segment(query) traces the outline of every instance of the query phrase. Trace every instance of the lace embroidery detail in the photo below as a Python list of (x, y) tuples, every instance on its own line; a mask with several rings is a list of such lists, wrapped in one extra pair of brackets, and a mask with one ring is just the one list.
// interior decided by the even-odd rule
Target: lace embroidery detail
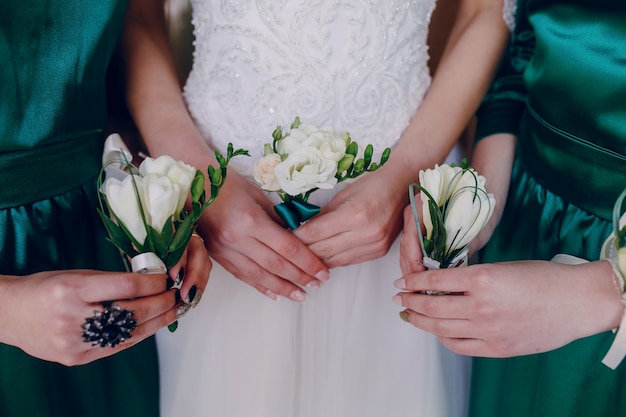
[(511, 32), (513, 32), (515, 28), (515, 18), (517, 6), (517, 0), (504, 0), (503, 11), (503, 18), (505, 23)]
[(194, 64), (184, 89), (184, 95), (191, 113), (203, 134), (213, 146), (223, 151), (229, 141), (250, 150), (253, 157), (233, 160), (233, 167), (245, 175), (250, 175), (253, 162), (262, 152), (263, 144), (269, 141), (276, 125), (289, 125), (296, 114), (305, 122), (351, 133), (354, 139), (364, 143), (371, 143), (379, 150), (396, 142), (413, 116), (430, 84), (426, 41), (429, 22), (436, 0), (192, 0), (195, 42)]

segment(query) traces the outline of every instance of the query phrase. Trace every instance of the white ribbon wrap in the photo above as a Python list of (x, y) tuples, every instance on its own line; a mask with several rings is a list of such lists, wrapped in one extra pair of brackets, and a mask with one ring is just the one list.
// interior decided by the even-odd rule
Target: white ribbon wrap
[(131, 259), (131, 263), (132, 271), (136, 273), (153, 274), (163, 274), (167, 273), (167, 269), (165, 265), (161, 259), (157, 257), (154, 253), (151, 252), (141, 253), (142, 254), (137, 255)]
[[(602, 361), (603, 364), (613, 370), (615, 370), (626, 356), (626, 307), (619, 328), (614, 329), (615, 335), (614, 341)], [(616, 276), (620, 279), (622, 284), (621, 288), (623, 288), (623, 279), (616, 266), (616, 262), (614, 252), (615, 245), (613, 243), (613, 234), (604, 244), (601, 253), (601, 259), (605, 259), (610, 261)], [(589, 261), (571, 255), (563, 254), (557, 254), (552, 258), (552, 262), (569, 265), (578, 265)], [(626, 306), (626, 294), (622, 294), (622, 301)], [(625, 331), (618, 331), (624, 327)]]

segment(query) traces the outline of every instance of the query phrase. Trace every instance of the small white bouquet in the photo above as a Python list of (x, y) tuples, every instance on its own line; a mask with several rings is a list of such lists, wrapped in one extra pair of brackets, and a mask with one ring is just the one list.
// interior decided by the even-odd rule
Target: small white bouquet
[[(98, 211), (109, 235), (108, 240), (132, 260), (133, 271), (156, 272), (164, 273), (176, 264), (182, 256), (197, 226), (198, 221), (203, 212), (215, 199), (226, 178), (227, 165), (233, 156), (249, 154), (244, 150), (234, 150), (230, 143), (225, 158), (217, 150), (215, 154), (220, 167), (216, 169), (209, 165), (207, 170), (208, 178), (211, 183), (211, 195), (207, 200), (204, 188), (205, 178), (201, 171), (185, 163), (164, 155), (155, 159), (148, 157), (137, 167), (132, 164), (132, 155), (118, 134), (113, 134), (106, 139), (103, 157), (104, 184), (101, 175), (99, 181), (99, 197), (100, 205)], [(188, 197), (191, 197), (191, 212), (184, 209)], [(150, 256), (138, 256), (143, 254)]]
[[(410, 184), (409, 195), (423, 254), (423, 263), (429, 269), (435, 269), (459, 266), (465, 263), (469, 244), (485, 226), (491, 217), (495, 204), (494, 196), (486, 191), (486, 181), (484, 177), (477, 174), (475, 170), (463, 163), (462, 166), (436, 165), (434, 169), (422, 170), (419, 174), (419, 184)], [(421, 229), (415, 199), (415, 188), (420, 189), (422, 204), (421, 216), (426, 232), (424, 237)]]
[(310, 196), (317, 189), (330, 189), (340, 182), (357, 177), (366, 172), (374, 171), (388, 160), (391, 148), (384, 149), (379, 163), (372, 162), (373, 145), (367, 145), (361, 158), (357, 159), (358, 144), (352, 140), (348, 133), (337, 135), (327, 130), (301, 123), (300, 119), (296, 117), (289, 130), (285, 133), (280, 125), (273, 132), (273, 142), (265, 145), (264, 156), (255, 162), (253, 176), (263, 190), (277, 193), (283, 202), (275, 207), (277, 213), (290, 229), (295, 229), (302, 223), (319, 213), (320, 208), (307, 202)]
[[(219, 169), (209, 165), (207, 169), (208, 178), (211, 184), (211, 196), (206, 199), (204, 174), (192, 166), (165, 155), (154, 159), (147, 156), (138, 167), (131, 163), (132, 155), (118, 134), (112, 134), (106, 139), (103, 160), (104, 183), (102, 174), (99, 179), (99, 214), (109, 235), (107, 239), (126, 256), (131, 259), (131, 271), (145, 273), (165, 273), (179, 261), (187, 247), (203, 212), (215, 199), (226, 178), (227, 166), (231, 158), (238, 155), (248, 155), (247, 151), (241, 149), (234, 151), (231, 143), (228, 147), (226, 157), (215, 151)], [(187, 211), (184, 205), (190, 196), (191, 210)], [(169, 330), (174, 331), (177, 324), (173, 323)]]

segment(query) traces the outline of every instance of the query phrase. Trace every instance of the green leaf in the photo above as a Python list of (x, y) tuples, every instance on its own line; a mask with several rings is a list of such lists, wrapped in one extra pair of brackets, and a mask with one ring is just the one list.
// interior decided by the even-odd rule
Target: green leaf
[(184, 220), (176, 231), (173, 237), (170, 242), (168, 250), (170, 252), (175, 252), (181, 248), (185, 248), (195, 228), (194, 223), (198, 220), (193, 216), (189, 216)]
[(291, 129), (296, 129), (300, 127), (301, 123), (299, 116), (296, 116), (294, 120), (291, 125)]

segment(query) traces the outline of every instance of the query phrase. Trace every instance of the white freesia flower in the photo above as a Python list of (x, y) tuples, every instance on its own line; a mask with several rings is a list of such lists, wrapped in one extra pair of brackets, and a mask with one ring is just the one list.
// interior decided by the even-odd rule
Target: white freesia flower
[[(446, 237), (446, 246), (451, 250), (463, 248), (468, 245), (473, 240), (486, 224), (492, 214), (495, 204), (495, 197), (491, 194), (487, 194), (484, 187), (480, 185), (480, 181), (477, 183), (465, 185), (455, 190), (452, 198), (449, 202), (449, 208), (446, 213), (445, 221)], [(461, 177), (474, 178), (469, 172), (465, 172)], [(460, 184), (465, 181), (459, 181)]]
[[(154, 229), (160, 234), (165, 224), (176, 212), (181, 190), (179, 185), (175, 184), (166, 176), (160, 177), (154, 174), (150, 174), (145, 177), (141, 177), (136, 175), (128, 176), (122, 181), (114, 178), (108, 179), (104, 186), (108, 204), (118, 221), (122, 223), (139, 243), (143, 245), (147, 234), (139, 207), (140, 200), (146, 224)], [(137, 194), (140, 196), (138, 201)]]
[[(161, 177), (154, 174), (149, 174), (143, 178), (142, 187), (138, 187), (147, 224), (157, 231), (157, 233), (161, 233), (165, 224), (173, 215), (177, 214), (177, 205), (181, 195), (181, 189), (179, 185), (172, 182), (170, 178), (166, 176)], [(186, 192), (182, 197), (186, 197)]]
[(253, 177), (260, 185), (263, 190), (270, 191), (278, 191), (282, 188), (277, 179), (274, 171), (276, 166), (281, 162), (281, 156), (275, 153), (270, 153), (255, 162), (253, 172)]
[(275, 174), (282, 190), (289, 195), (297, 195), (308, 191), (315, 188), (328, 189), (332, 188), (337, 182), (335, 175), (337, 170), (337, 162), (332, 160), (325, 159), (319, 149), (312, 147), (304, 147), (296, 150), (289, 154), (287, 158), (276, 166), (275, 170)]
[[(147, 233), (143, 222), (131, 176), (127, 176), (124, 180), (121, 181), (115, 178), (110, 178), (105, 181), (104, 188), (107, 199), (108, 206), (115, 216), (125, 227), (136, 240), (142, 245), (145, 241)], [(138, 188), (142, 186), (142, 178), (135, 176), (135, 180)]]
[[(494, 196), (486, 192), (486, 178), (477, 174), (472, 168), (452, 167), (445, 164), (419, 173), (422, 204), (422, 220), (426, 230), (424, 245), (425, 255), (447, 267), (449, 262), (460, 256), (469, 244), (487, 223), (493, 212), (495, 205)], [(430, 207), (431, 203), (437, 206), (438, 218), (432, 219)], [(439, 239), (445, 239), (444, 246)]]
[(324, 142), (322, 142), (318, 148), (322, 154), (325, 159), (331, 160), (337, 163), (345, 156), (346, 152), (347, 144), (345, 139), (341, 136), (334, 136), (330, 136), (325, 138)]
[(176, 184), (180, 189), (174, 214), (178, 217), (185, 204), (188, 195), (190, 191), (191, 185), (195, 177), (197, 170), (193, 167), (181, 161), (177, 161), (166, 154), (155, 159), (147, 157), (142, 163), (139, 168), (140, 173), (145, 177), (152, 174), (158, 177), (167, 177), (172, 184)]

